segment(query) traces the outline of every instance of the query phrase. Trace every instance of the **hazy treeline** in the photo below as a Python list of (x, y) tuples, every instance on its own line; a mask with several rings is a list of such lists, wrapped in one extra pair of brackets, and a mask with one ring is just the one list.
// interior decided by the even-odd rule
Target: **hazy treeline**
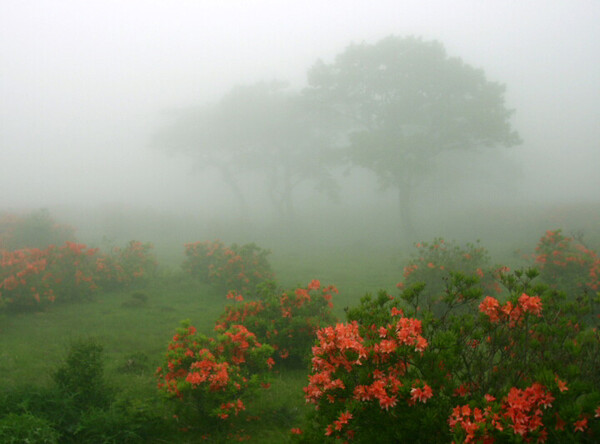
[[(340, 212), (342, 219), (391, 218), (396, 237), (408, 241), (417, 240), (422, 223), (414, 218), (432, 213), (442, 219), (454, 208), (467, 208), (485, 201), (499, 190), (506, 192), (514, 169), (508, 159), (490, 149), (518, 145), (521, 139), (510, 123), (512, 111), (504, 105), (504, 85), (487, 80), (483, 71), (465, 64), (460, 58), (448, 55), (441, 43), (413, 37), (390, 36), (375, 43), (351, 44), (329, 64), (319, 61), (307, 71), (308, 86), (302, 90), (292, 90), (283, 82), (263, 82), (236, 86), (216, 102), (178, 111), (152, 141), (155, 146), (185, 156), (199, 175), (217, 171), (219, 179), (197, 193), (208, 193), (229, 200), (238, 220), (249, 223), (274, 221), (276, 225), (289, 227), (304, 224), (307, 217), (329, 222), (323, 213)], [(503, 164), (503, 173), (493, 171)]]

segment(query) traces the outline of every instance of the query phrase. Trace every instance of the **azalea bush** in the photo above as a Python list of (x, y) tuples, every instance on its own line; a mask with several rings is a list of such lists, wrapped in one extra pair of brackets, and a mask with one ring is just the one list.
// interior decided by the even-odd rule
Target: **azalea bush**
[(62, 302), (88, 299), (100, 286), (105, 289), (115, 289), (137, 282), (143, 282), (156, 271), (156, 261), (151, 252), (152, 245), (135, 241), (131, 241), (125, 249), (114, 249), (111, 255), (102, 254), (97, 248), (90, 248), (84, 244), (67, 241), (60, 247), (52, 245), (44, 249), (28, 248), (10, 251), (6, 250), (0, 251), (0, 308), (12, 310), (32, 310), (41, 309), (55, 301)]
[(235, 290), (248, 296), (256, 292), (258, 285), (273, 278), (274, 276), (267, 258), (270, 252), (252, 243), (243, 245), (233, 244), (229, 247), (217, 240), (213, 241), (198, 242), (185, 244), (185, 252), (186, 258), (183, 264), (183, 269), (195, 277), (224, 291)]
[(93, 278), (94, 260), (97, 249), (91, 249), (84, 245), (67, 241), (62, 247), (51, 246), (44, 249), (31, 248), (12, 251), (2, 250), (0, 260), (0, 306), (11, 310), (38, 309), (56, 300), (67, 301), (89, 297), (97, 288)]
[[(308, 360), (315, 333), (318, 329), (331, 323), (335, 320), (331, 310), (333, 306), (332, 297), (339, 292), (334, 286), (322, 286), (318, 280), (313, 280), (305, 287), (299, 287), (287, 291), (277, 288), (273, 282), (267, 283), (262, 286), (257, 300), (245, 302), (227, 306), (222, 316), (218, 319), (215, 329), (223, 332), (235, 324), (240, 324), (245, 326), (256, 334), (259, 341), (270, 344), (276, 350), (275, 359), (290, 366), (305, 365)], [(231, 292), (227, 296), (235, 301), (242, 302), (243, 298), (239, 293)]]
[(570, 236), (565, 236), (561, 230), (548, 230), (538, 243), (533, 258), (541, 273), (540, 278), (554, 288), (561, 290), (574, 297), (584, 292), (596, 292), (600, 290), (600, 258), (595, 251), (586, 247), (583, 243)]
[(99, 254), (96, 259), (95, 277), (99, 285), (105, 289), (112, 289), (121, 288), (132, 285), (134, 283), (144, 283), (156, 273), (157, 265), (156, 259), (152, 252), (153, 246), (151, 243), (143, 243), (139, 241), (131, 240), (125, 248), (115, 247), (111, 249), (110, 253), (104, 254)]
[(413, 253), (411, 258), (403, 271), (403, 280), (397, 285), (400, 289), (410, 286), (418, 282), (426, 283), (421, 295), (423, 301), (429, 301), (433, 304), (438, 302), (443, 297), (447, 281), (451, 272), (460, 272), (467, 275), (476, 275), (482, 284), (486, 286), (487, 290), (497, 292), (502, 291), (495, 278), (502, 269), (490, 269), (490, 259), (487, 250), (478, 243), (461, 245), (455, 242), (448, 242), (441, 238), (437, 238), (430, 242), (420, 242), (415, 245), (417, 251)]
[(269, 370), (275, 362), (271, 357), (273, 350), (269, 345), (259, 343), (255, 335), (242, 325), (234, 325), (219, 334), (216, 339), (200, 334), (188, 321), (184, 321), (169, 345), (164, 366), (157, 369), (158, 387), (169, 399), (175, 400), (178, 408), (178, 417), (185, 428), (209, 432), (225, 425), (229, 427), (245, 412), (247, 400), (252, 398), (256, 391), (268, 386)]
[(309, 419), (300, 440), (310, 442), (339, 439), (363, 442), (491, 442), (495, 439), (504, 442), (596, 442), (600, 435), (600, 376), (597, 371), (600, 364), (600, 342), (595, 301), (591, 297), (574, 302), (566, 301), (562, 295), (542, 284), (535, 284), (536, 269), (500, 274), (500, 283), (508, 295), (502, 300), (486, 295), (478, 277), (452, 271), (446, 281), (441, 307), (429, 307), (421, 305), (425, 284), (418, 283), (405, 289), (398, 298), (382, 292), (375, 298), (364, 296), (359, 307), (347, 311), (347, 322), (319, 330), (313, 351), (312, 366), (305, 398), (318, 409)]

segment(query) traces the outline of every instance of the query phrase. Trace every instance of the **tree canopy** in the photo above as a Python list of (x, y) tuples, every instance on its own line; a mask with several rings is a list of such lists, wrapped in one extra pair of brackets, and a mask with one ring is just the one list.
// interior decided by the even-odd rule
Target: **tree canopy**
[(393, 189), (397, 193), (404, 235), (414, 241), (411, 202), (422, 180), (433, 173), (439, 159), (451, 152), (467, 152), (488, 147), (510, 147), (521, 142), (511, 125), (512, 111), (505, 106), (505, 86), (487, 79), (483, 71), (468, 65), (458, 58), (449, 56), (441, 43), (413, 37), (390, 36), (375, 43), (351, 44), (330, 63), (319, 61), (308, 71), (308, 87), (301, 92), (292, 91), (283, 82), (264, 82), (234, 87), (216, 103), (182, 111), (156, 139), (159, 145), (175, 151), (181, 151), (195, 160), (197, 167), (217, 167), (235, 197), (243, 215), (249, 210), (241, 177), (246, 174), (263, 179), (264, 189), (281, 220), (290, 221), (294, 214), (293, 195), (301, 183), (335, 195), (337, 185), (331, 171), (346, 161), (372, 171), (383, 187)]
[(329, 168), (335, 160), (329, 139), (333, 136), (330, 126), (331, 120), (321, 118), (318, 111), (301, 94), (289, 90), (283, 82), (261, 82), (256, 84), (236, 86), (217, 103), (181, 112), (170, 126), (158, 136), (157, 144), (192, 156), (200, 167), (216, 167), (236, 197), (242, 213), (247, 211), (247, 202), (238, 176), (246, 173), (254, 173), (262, 178), (270, 201), (281, 219), (288, 220), (294, 215), (293, 192), (302, 183), (310, 182), (315, 188), (335, 195), (336, 187)]
[(412, 192), (435, 162), (435, 156), (449, 150), (471, 150), (482, 147), (502, 146), (507, 147), (521, 143), (518, 134), (511, 128), (510, 119), (513, 112), (505, 107), (504, 85), (487, 80), (483, 71), (465, 64), (461, 59), (448, 56), (442, 44), (436, 41), (425, 41), (419, 38), (390, 36), (374, 44), (352, 44), (331, 63), (317, 62), (308, 72), (309, 86), (305, 93), (344, 116), (348, 125), (348, 155), (351, 163), (373, 170), (383, 186), (397, 189), (400, 208), (406, 235), (413, 236), (410, 205)]

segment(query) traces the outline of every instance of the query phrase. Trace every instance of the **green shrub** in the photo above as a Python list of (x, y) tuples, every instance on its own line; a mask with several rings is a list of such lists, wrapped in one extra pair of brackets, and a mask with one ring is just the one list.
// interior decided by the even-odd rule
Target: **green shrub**
[(18, 414), (14, 413), (10, 413), (0, 419), (0, 442), (4, 444), (52, 444), (59, 443), (59, 435), (47, 420), (37, 417), (29, 413), (24, 413)]
[(422, 282), (403, 291), (399, 299), (382, 291), (377, 298), (364, 297), (359, 306), (347, 312), (348, 322), (318, 330), (318, 343), (313, 349), (312, 367), (305, 398), (318, 409), (307, 421), (303, 442), (333, 442), (339, 439), (361, 442), (512, 442), (598, 442), (600, 424), (596, 419), (600, 414), (600, 338), (594, 302), (589, 297), (570, 302), (561, 294), (533, 281), (538, 274), (535, 269), (501, 275), (508, 297), (502, 302), (490, 296), (483, 297), (484, 292), (477, 280), (454, 271), (446, 281), (440, 307), (425, 307), (418, 303), (425, 288)]
[(263, 249), (252, 243), (243, 245), (232, 244), (229, 248), (219, 241), (208, 241), (185, 244), (185, 251), (186, 258), (182, 268), (193, 276), (226, 292), (231, 291), (236, 291), (250, 297), (256, 292), (259, 285), (273, 278), (271, 267), (267, 259), (270, 251)]
[(397, 285), (401, 289), (419, 282), (427, 284), (421, 294), (424, 300), (435, 302), (444, 295), (445, 283), (451, 272), (459, 272), (466, 275), (474, 275), (484, 279), (486, 269), (489, 265), (490, 260), (487, 250), (477, 243), (468, 243), (464, 246), (453, 242), (447, 242), (441, 238), (436, 238), (431, 243), (421, 242), (416, 244), (417, 251), (413, 253), (411, 258), (403, 271), (404, 280)]
[(313, 280), (305, 287), (298, 287), (287, 291), (276, 287), (275, 282), (266, 283), (260, 288), (258, 300), (228, 306), (217, 322), (215, 329), (222, 332), (234, 324), (242, 324), (255, 334), (260, 342), (272, 345), (276, 351), (275, 358), (280, 363), (284, 363), (288, 366), (305, 368), (310, 358), (310, 351), (314, 341), (314, 336), (317, 330), (336, 321), (331, 311), (333, 306), (331, 300), (338, 291), (334, 286), (322, 286), (318, 280)]
[(112, 290), (147, 283), (149, 278), (153, 277), (156, 274), (157, 264), (156, 258), (152, 252), (153, 246), (151, 243), (143, 243), (132, 239), (125, 248), (113, 247), (109, 253), (103, 253), (96, 255), (94, 277), (100, 287), (106, 290)]
[(65, 361), (54, 374), (54, 380), (60, 392), (80, 409), (97, 408), (107, 408), (113, 398), (112, 392), (104, 381), (103, 348), (96, 340), (88, 339), (74, 342), (71, 346)]
[(535, 262), (540, 271), (540, 279), (556, 289), (567, 293), (573, 299), (585, 292), (594, 293), (600, 290), (600, 259), (595, 251), (588, 248), (581, 242), (572, 237), (563, 235), (561, 230), (548, 230), (538, 243), (533, 256)]

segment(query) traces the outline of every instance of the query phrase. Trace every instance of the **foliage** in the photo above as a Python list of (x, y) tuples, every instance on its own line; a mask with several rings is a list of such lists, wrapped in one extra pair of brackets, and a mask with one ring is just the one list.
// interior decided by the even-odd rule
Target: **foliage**
[(109, 254), (100, 254), (96, 259), (96, 269), (95, 274), (98, 285), (105, 289), (112, 289), (121, 288), (132, 285), (134, 283), (142, 283), (155, 274), (157, 266), (157, 261), (151, 251), (154, 246), (150, 243), (143, 243), (139, 241), (131, 240), (125, 248), (114, 247)]
[(563, 235), (561, 230), (548, 230), (538, 243), (533, 258), (540, 271), (540, 279), (547, 283), (552, 287), (565, 292), (575, 298), (583, 292), (596, 292), (600, 290), (600, 258), (595, 251), (588, 248), (581, 242), (572, 237)]
[(234, 324), (241, 324), (254, 332), (261, 343), (269, 343), (277, 352), (276, 356), (277, 360), (291, 366), (303, 365), (307, 362), (316, 331), (334, 321), (334, 317), (331, 312), (332, 304), (331, 300), (333, 295), (339, 293), (334, 286), (322, 286), (318, 280), (313, 280), (305, 287), (299, 287), (286, 291), (277, 288), (273, 282), (262, 285), (258, 301), (251, 301), (226, 307), (225, 312), (219, 319), (215, 328), (218, 331), (224, 331)]
[(478, 283), (458, 273), (452, 274), (447, 286), (443, 309), (436, 315), (436, 310), (419, 306), (419, 295), (423, 290), (422, 283), (408, 288), (397, 299), (382, 291), (376, 299), (366, 296), (358, 307), (347, 312), (348, 323), (324, 328), (318, 332), (318, 343), (313, 349), (312, 369), (305, 397), (318, 408), (318, 413), (310, 418), (305, 436), (309, 441), (317, 436), (379, 442), (414, 441), (417, 435), (420, 442), (461, 442), (502, 440), (511, 441), (592, 442), (599, 437), (600, 425), (591, 418), (600, 415), (600, 379), (596, 371), (600, 362), (600, 339), (597, 328), (598, 318), (587, 316), (593, 324), (587, 325), (581, 320), (595, 307), (589, 298), (576, 303), (566, 302), (561, 295), (540, 284), (534, 285), (535, 269), (501, 275), (501, 282), (509, 294), (504, 304), (490, 296), (481, 299), (482, 289)]
[(186, 258), (183, 264), (183, 269), (187, 272), (204, 282), (213, 285), (224, 292), (236, 291), (247, 296), (256, 293), (259, 285), (264, 282), (273, 278), (273, 274), (267, 258), (271, 251), (263, 249), (252, 243), (243, 245), (233, 244), (229, 247), (225, 246), (222, 241), (212, 241), (198, 242), (185, 244), (185, 252)]
[(74, 341), (71, 347), (63, 365), (57, 369), (54, 375), (54, 380), (59, 390), (65, 397), (70, 399), (79, 409), (104, 408), (110, 404), (112, 395), (104, 379), (104, 368), (102, 358), (103, 347), (95, 339)]
[(13, 250), (28, 248), (36, 248), (43, 249), (51, 245), (59, 245), (63, 244), (67, 241), (75, 241), (74, 228), (65, 225), (57, 224), (50, 215), (49, 210), (42, 209), (23, 216), (11, 214), (3, 214), (0, 218), (0, 249)]
[(0, 420), (0, 442), (7, 444), (20, 444), (24, 443), (37, 444), (54, 444), (59, 442), (59, 436), (48, 421), (28, 413), (20, 414), (10, 413)]
[[(412, 256), (403, 271), (404, 280), (397, 285), (400, 289), (409, 287), (419, 282), (426, 284), (421, 294), (422, 298), (421, 303), (436, 303), (445, 297), (447, 284), (452, 274), (458, 272), (468, 276), (474, 276), (484, 282), (487, 291), (501, 291), (497, 281), (493, 278), (494, 274), (487, 269), (489, 265), (489, 256), (487, 250), (478, 243), (468, 243), (464, 247), (454, 242), (447, 242), (442, 238), (436, 238), (431, 243), (421, 242), (416, 244), (417, 251)], [(509, 270), (503, 267), (503, 271)]]
[(106, 383), (104, 376), (102, 346), (94, 340), (78, 340), (72, 344), (64, 362), (53, 374), (53, 385), (49, 387), (38, 387), (23, 385), (4, 391), (0, 397), (0, 417), (5, 417), (0, 422), (0, 442), (65, 443), (131, 443), (148, 442), (148, 438), (157, 438), (168, 432), (172, 434), (169, 426), (151, 400), (140, 401), (132, 398), (114, 400), (115, 390)]
[(89, 249), (84, 245), (67, 241), (62, 247), (50, 246), (43, 250), (33, 248), (10, 251), (5, 250), (1, 252), (0, 265), (0, 307), (4, 306), (12, 310), (19, 310), (40, 308), (58, 299), (62, 301), (68, 301), (87, 298), (97, 287), (93, 280), (93, 257), (96, 253), (97, 249)]
[(331, 63), (317, 62), (308, 73), (309, 85), (307, 93), (321, 104), (333, 109), (348, 119), (347, 151), (349, 160), (354, 164), (372, 170), (377, 176), (382, 186), (397, 190), (406, 231), (411, 235), (410, 205), (413, 192), (435, 164), (437, 155), (452, 150), (472, 150), (479, 147), (511, 146), (520, 142), (518, 135), (511, 128), (509, 120), (512, 112), (504, 106), (505, 86), (487, 80), (482, 70), (471, 67), (458, 58), (448, 56), (441, 43), (410, 37), (404, 38), (390, 36), (372, 44), (352, 44)]
[(243, 217), (247, 217), (249, 211), (246, 193), (239, 179), (245, 173), (255, 173), (265, 180), (265, 191), (278, 216), (287, 222), (291, 221), (294, 214), (293, 194), (299, 186), (307, 183), (335, 198), (337, 186), (329, 167), (338, 162), (331, 141), (333, 135), (331, 119), (323, 119), (321, 108), (309, 103), (299, 93), (288, 90), (284, 83), (277, 81), (235, 86), (216, 103), (183, 111), (155, 138), (158, 145), (173, 151), (179, 151), (193, 159), (198, 168), (212, 167), (217, 169), (236, 199)]
[(246, 409), (245, 404), (268, 379), (267, 371), (273, 364), (271, 356), (273, 349), (268, 345), (259, 343), (255, 335), (242, 325), (233, 325), (214, 339), (201, 334), (187, 321), (183, 321), (169, 345), (164, 366), (157, 369), (158, 387), (168, 398), (178, 400), (177, 404), (180, 408), (179, 418), (187, 428), (210, 432), (226, 423), (230, 423)]
[(99, 285), (106, 289), (113, 289), (141, 281), (154, 273), (156, 268), (156, 261), (149, 251), (153, 246), (132, 240), (124, 250), (116, 249), (111, 256), (104, 255), (94, 248), (89, 248), (84, 244), (67, 241), (61, 247), (51, 246), (44, 249), (30, 248), (11, 251), (7, 250), (0, 251), (0, 306), (13, 311), (40, 309), (57, 300), (61, 302), (80, 300), (88, 298), (96, 291)]

